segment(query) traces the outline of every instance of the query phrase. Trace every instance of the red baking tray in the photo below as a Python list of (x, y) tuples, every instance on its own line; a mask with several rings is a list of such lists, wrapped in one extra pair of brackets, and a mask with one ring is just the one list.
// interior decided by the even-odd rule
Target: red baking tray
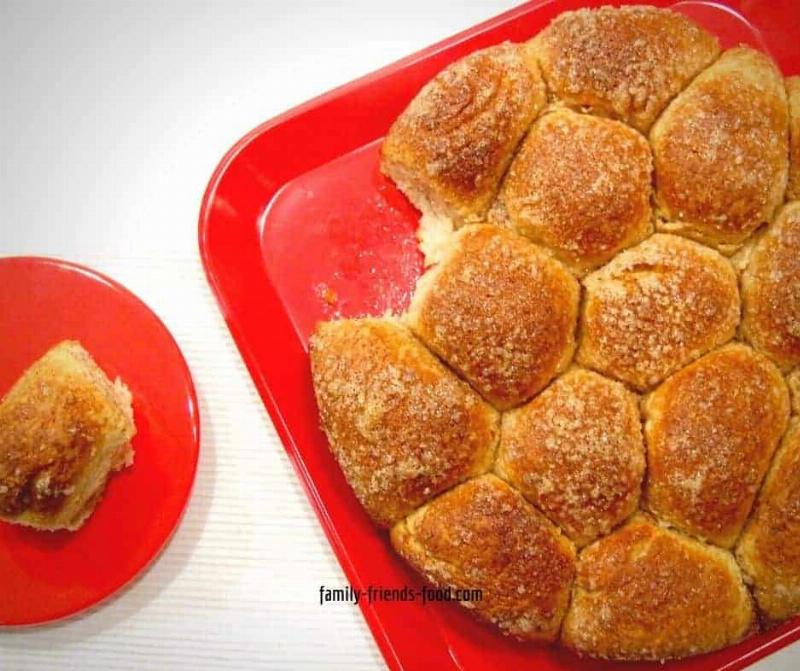
[[(419, 214), (378, 170), (378, 150), (381, 137), (422, 85), (449, 63), (472, 51), (506, 40), (522, 41), (532, 36), (563, 10), (605, 3), (537, 0), (519, 7), (289, 111), (259, 126), (239, 141), (222, 160), (208, 186), (200, 213), (199, 243), (207, 275), (231, 331), (303, 485), (351, 585), (362, 590), (370, 585), (390, 587), (418, 584), (418, 577), (392, 553), (386, 533), (376, 530), (361, 509), (329, 451), (319, 427), (307, 355), (308, 337), (317, 321), (338, 316), (375, 315), (404, 309), (423, 264), (414, 237)], [(361, 602), (360, 606), (390, 669), (612, 669), (623, 665), (583, 660), (563, 649), (515, 643), (474, 620), (453, 604)], [(719, 36), (725, 47), (744, 42), (770, 52), (786, 75), (800, 73), (800, 52), (795, 31), (800, 22), (800, 4), (795, 0), (729, 0), (724, 3), (653, 2), (682, 11)], [(800, 617), (729, 649), (666, 666), (675, 669), (739, 669), (800, 637)], [(626, 669), (662, 669), (659, 664), (624, 664)]]

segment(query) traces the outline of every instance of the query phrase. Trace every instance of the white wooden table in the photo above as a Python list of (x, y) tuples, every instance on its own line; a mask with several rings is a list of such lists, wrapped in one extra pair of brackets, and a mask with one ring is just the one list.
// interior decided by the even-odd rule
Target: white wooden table
[[(393, 0), (206, 2), (57, 2), (0, 0), (0, 255), (23, 254), (52, 255), (88, 264), (124, 283), (158, 313), (176, 337), (192, 368), (201, 404), (203, 432), (200, 466), (194, 494), (180, 529), (160, 560), (136, 583), (101, 608), (61, 624), (0, 634), (0, 669), (292, 669), (380, 669), (383, 663), (357, 607), (342, 605), (318, 606), (319, 585), (343, 586), (346, 582), (310, 507), (211, 296), (199, 261), (196, 222), (201, 195), (214, 167), (231, 144), (255, 125), (294, 105), (509, 8), (508, 0)], [(800, 645), (794, 645), (758, 668), (800, 669)]]

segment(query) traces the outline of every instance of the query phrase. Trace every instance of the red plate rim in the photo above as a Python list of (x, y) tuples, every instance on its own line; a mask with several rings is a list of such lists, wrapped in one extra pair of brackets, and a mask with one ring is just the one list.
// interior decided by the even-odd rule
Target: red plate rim
[(184, 504), (161, 543), (148, 559), (129, 571), (123, 580), (117, 585), (106, 590), (101, 595), (76, 608), (50, 618), (34, 622), (18, 624), (0, 624), (0, 631), (19, 631), (62, 623), (101, 607), (114, 598), (119, 596), (144, 576), (163, 553), (177, 531), (189, 505), (196, 480), (200, 449), (201, 435), (201, 425), (198, 399), (193, 376), (184, 355), (175, 338), (159, 316), (138, 296), (122, 284), (107, 275), (85, 265), (56, 257), (32, 255), (14, 255), (0, 257), (0, 264), (7, 261), (41, 264), (52, 266), (67, 267), (113, 288), (125, 294), (154, 319), (157, 326), (161, 328), (174, 348), (180, 366), (188, 384), (188, 417), (190, 422), (192, 437), (192, 451), (190, 457), (191, 474), (185, 491), (182, 495)]

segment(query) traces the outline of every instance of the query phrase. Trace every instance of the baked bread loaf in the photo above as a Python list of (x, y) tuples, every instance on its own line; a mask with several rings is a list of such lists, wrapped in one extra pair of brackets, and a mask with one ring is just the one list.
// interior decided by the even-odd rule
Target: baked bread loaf
[(742, 46), (720, 54), (716, 39), (678, 13), (649, 7), (605, 8), (564, 13), (524, 45), (504, 44), (466, 56), (428, 84), (390, 129), (382, 149), (382, 168), (422, 211), (418, 235), (429, 269), (418, 282), (407, 313), (396, 320), (362, 319), (322, 324), (311, 344), (313, 375), (323, 426), (348, 481), (370, 515), (390, 529), (393, 548), (436, 587), (481, 591), (482, 601), (457, 597), (474, 614), (520, 640), (558, 641), (582, 655), (620, 660), (661, 660), (705, 653), (737, 642), (762, 626), (800, 613), (800, 207), (798, 189), (798, 77), (784, 80), (768, 56)]
[(754, 610), (740, 571), (731, 554), (662, 528), (643, 515), (638, 515), (622, 528), (599, 540), (581, 553), (570, 608), (563, 625), (562, 640), (568, 646), (580, 652), (603, 658), (621, 660), (663, 660), (708, 652), (738, 642), (754, 627)]
[(795, 419), (784, 440), (762, 490), (756, 510), (737, 547), (737, 556), (748, 580), (752, 584), (755, 597), (762, 612), (769, 620), (776, 621), (800, 614), (800, 501), (800, 420)]
[(703, 540), (728, 548), (733, 546), (747, 518), (775, 450), (786, 428), (790, 407), (788, 390), (780, 371), (765, 357), (740, 344), (731, 344), (703, 357), (671, 376), (648, 397), (644, 404), (645, 432), (648, 448), (648, 474), (646, 504), (662, 521)]
[(793, 200), (800, 199), (800, 76), (793, 76), (785, 80), (789, 110), (790, 152), (789, 157), (790, 161), (789, 176), (786, 194), (787, 200)]
[(486, 475), (459, 486), (427, 504), (396, 525), (391, 532), (391, 541), (397, 551), (436, 586), (465, 590), (480, 590), (482, 598), (469, 604), (475, 614), (517, 638), (531, 640), (554, 640), (567, 607), (575, 566), (574, 546), (540, 513), (518, 493), (493, 475)]
[(132, 464), (134, 453), (130, 442), (135, 434), (130, 392), (119, 379), (112, 383), (78, 341), (62, 341), (29, 367), (0, 402), (0, 519), (42, 530), (77, 530), (93, 512), (103, 492), (110, 473)]
[(584, 9), (561, 14), (544, 30), (530, 41), (529, 46), (539, 63), (551, 96), (555, 101), (580, 110), (625, 121), (639, 130), (646, 131), (669, 101), (677, 94), (705, 67), (715, 59), (719, 51), (716, 39), (680, 14), (643, 6), (630, 6), (618, 8), (605, 7), (595, 10)]
[(638, 503), (645, 462), (638, 398), (621, 384), (589, 371), (574, 369), (564, 374), (528, 404), (503, 414), (501, 438), (495, 472), (516, 487), (540, 510), (563, 529), (574, 542), (581, 546), (610, 531), (634, 512)]
[(544, 387), (572, 358), (579, 297), (578, 283), (561, 264), (518, 235), (495, 226), (483, 225), (465, 228), (457, 233), (445, 258), (420, 279), (407, 319), (413, 331), (437, 354), (464, 377), (489, 401), (499, 409), (506, 409), (522, 403)]
[(536, 64), (519, 45), (505, 43), (472, 54), (448, 67), (424, 87), (392, 126), (383, 143), (381, 153), (381, 167), (423, 214), (435, 219), (444, 219), (456, 226), (482, 221), (495, 196), (502, 177), (520, 140), (545, 103), (545, 89)]
[(581, 274), (606, 262), (622, 249), (640, 241), (652, 231), (650, 203), (652, 170), (652, 158), (648, 143), (642, 135), (625, 124), (563, 109), (542, 116), (532, 127), (510, 167), (490, 216), (490, 222), (508, 226), (552, 251), (554, 255), (576, 273)]
[(788, 172), (787, 146), (788, 112), (783, 81), (774, 63), (764, 54), (749, 48), (734, 48), (723, 53), (719, 60), (699, 75), (669, 106), (651, 129), (650, 137), (655, 159), (656, 198), (659, 230), (685, 235), (728, 252), (735, 250), (755, 229), (771, 219), (784, 197)]
[(486, 472), (492, 463), (498, 436), (498, 415), (471, 388), (452, 374), (400, 324), (386, 319), (339, 320), (320, 324), (311, 341), (310, 353), (314, 384), (322, 424), (332, 450), (350, 485), (368, 513), (380, 525), (389, 526), (440, 492), (470, 477)]
[(783, 207), (776, 219), (754, 246), (742, 278), (742, 295), (744, 306), (742, 328), (745, 338), (756, 348), (769, 356), (785, 370), (800, 364), (800, 201), (792, 201)]
[(621, 253), (605, 266), (584, 279), (585, 303), (581, 316), (581, 340), (577, 354), (578, 363), (622, 381), (639, 390), (651, 388), (671, 373), (734, 336), (739, 320), (740, 306), (736, 275), (729, 261), (711, 249), (677, 236), (655, 234), (637, 246)]

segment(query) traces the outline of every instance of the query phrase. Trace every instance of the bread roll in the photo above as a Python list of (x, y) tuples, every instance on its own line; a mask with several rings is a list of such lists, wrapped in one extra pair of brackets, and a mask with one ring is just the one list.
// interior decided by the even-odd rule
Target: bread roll
[(101, 497), (110, 473), (133, 464), (133, 452), (130, 442), (135, 434), (130, 391), (118, 380), (112, 383), (78, 341), (62, 341), (30, 366), (0, 402), (0, 519), (42, 530), (78, 530), (92, 513)]
[(586, 277), (584, 283), (586, 291), (584, 308), (581, 317), (581, 340), (577, 355), (577, 362), (643, 390), (652, 387), (671, 373), (708, 351), (732, 338), (739, 320), (739, 300), (736, 275), (729, 261), (711, 249), (680, 237), (656, 234), (637, 246), (621, 253), (606, 266)]
[(652, 159), (649, 145), (643, 136), (623, 123), (562, 110), (542, 116), (532, 127), (510, 167), (489, 219), (506, 225), (549, 249), (574, 272), (581, 274), (606, 262), (622, 249), (638, 242), (651, 232), (651, 215), (650, 204)]
[(744, 336), (757, 349), (769, 355), (784, 371), (800, 364), (800, 201), (794, 201), (784, 206), (777, 218), (755, 245), (750, 255), (748, 265), (742, 277), (742, 295), (744, 306), (742, 328)]
[(707, 355), (671, 376), (646, 399), (644, 404), (645, 432), (648, 454), (647, 506), (663, 521), (697, 537), (727, 548), (733, 546), (748, 516), (773, 454), (786, 427), (790, 408), (788, 389), (779, 371), (767, 358), (740, 344), (732, 344)]
[(551, 95), (558, 101), (569, 106), (628, 122), (639, 130), (646, 131), (670, 99), (683, 90), (693, 77), (716, 58), (719, 48), (716, 39), (680, 14), (651, 7), (635, 6), (619, 8), (605, 7), (594, 10), (585, 9), (561, 14), (529, 44), (540, 65)]
[(774, 63), (761, 52), (742, 47), (726, 51), (719, 60), (702, 73), (673, 101), (651, 129), (650, 137), (655, 159), (656, 198), (659, 230), (685, 235), (728, 252), (734, 251), (755, 229), (771, 219), (783, 199), (787, 181), (788, 161), (788, 112), (783, 80)]
[(737, 548), (737, 557), (748, 579), (752, 584), (758, 605), (768, 620), (776, 621), (800, 614), (800, 423), (796, 418), (785, 438), (767, 478), (754, 515), (745, 530)]
[(510, 408), (525, 401), (544, 387), (571, 359), (574, 347), (574, 333), (578, 310), (579, 288), (577, 282), (561, 264), (515, 233), (494, 226), (484, 225), (465, 228), (457, 233), (444, 260), (420, 279), (408, 315), (408, 324), (428, 346), (466, 379), (488, 400), (500, 409)]
[(478, 395), (449, 371), (402, 326), (390, 320), (361, 319), (319, 323), (311, 342), (311, 361), (314, 386), (322, 424), (331, 448), (348, 482), (366, 510), (379, 525), (388, 526), (440, 492), (469, 477), (486, 471), (492, 462), (498, 435), (498, 415)]
[(520, 140), (545, 103), (545, 88), (536, 65), (518, 44), (504, 43), (469, 55), (449, 66), (424, 87), (392, 126), (382, 145), (381, 168), (425, 216), (446, 219), (456, 226), (483, 220), (507, 167)]
[(481, 591), (482, 599), (463, 603), (476, 615), (496, 625), (505, 633), (520, 639), (535, 640), (554, 640), (567, 607), (575, 564), (575, 552), (571, 543), (518, 493), (496, 477), (485, 475), (457, 487), (424, 506), (392, 529), (391, 540), (395, 549), (435, 586)]
[(501, 437), (495, 471), (517, 488), (540, 510), (563, 529), (577, 545), (583, 545), (608, 532), (632, 513), (637, 507), (645, 463), (638, 402), (638, 398), (621, 384), (581, 369), (573, 369), (562, 376), (529, 403), (503, 415)]
[(597, 657), (620, 660), (664, 660), (709, 652), (737, 642), (750, 631), (754, 623), (753, 607), (739, 569), (730, 553), (698, 542), (659, 527), (643, 515), (638, 515), (628, 524), (583, 550), (579, 558), (575, 587), (562, 632), (563, 643), (579, 652)]

